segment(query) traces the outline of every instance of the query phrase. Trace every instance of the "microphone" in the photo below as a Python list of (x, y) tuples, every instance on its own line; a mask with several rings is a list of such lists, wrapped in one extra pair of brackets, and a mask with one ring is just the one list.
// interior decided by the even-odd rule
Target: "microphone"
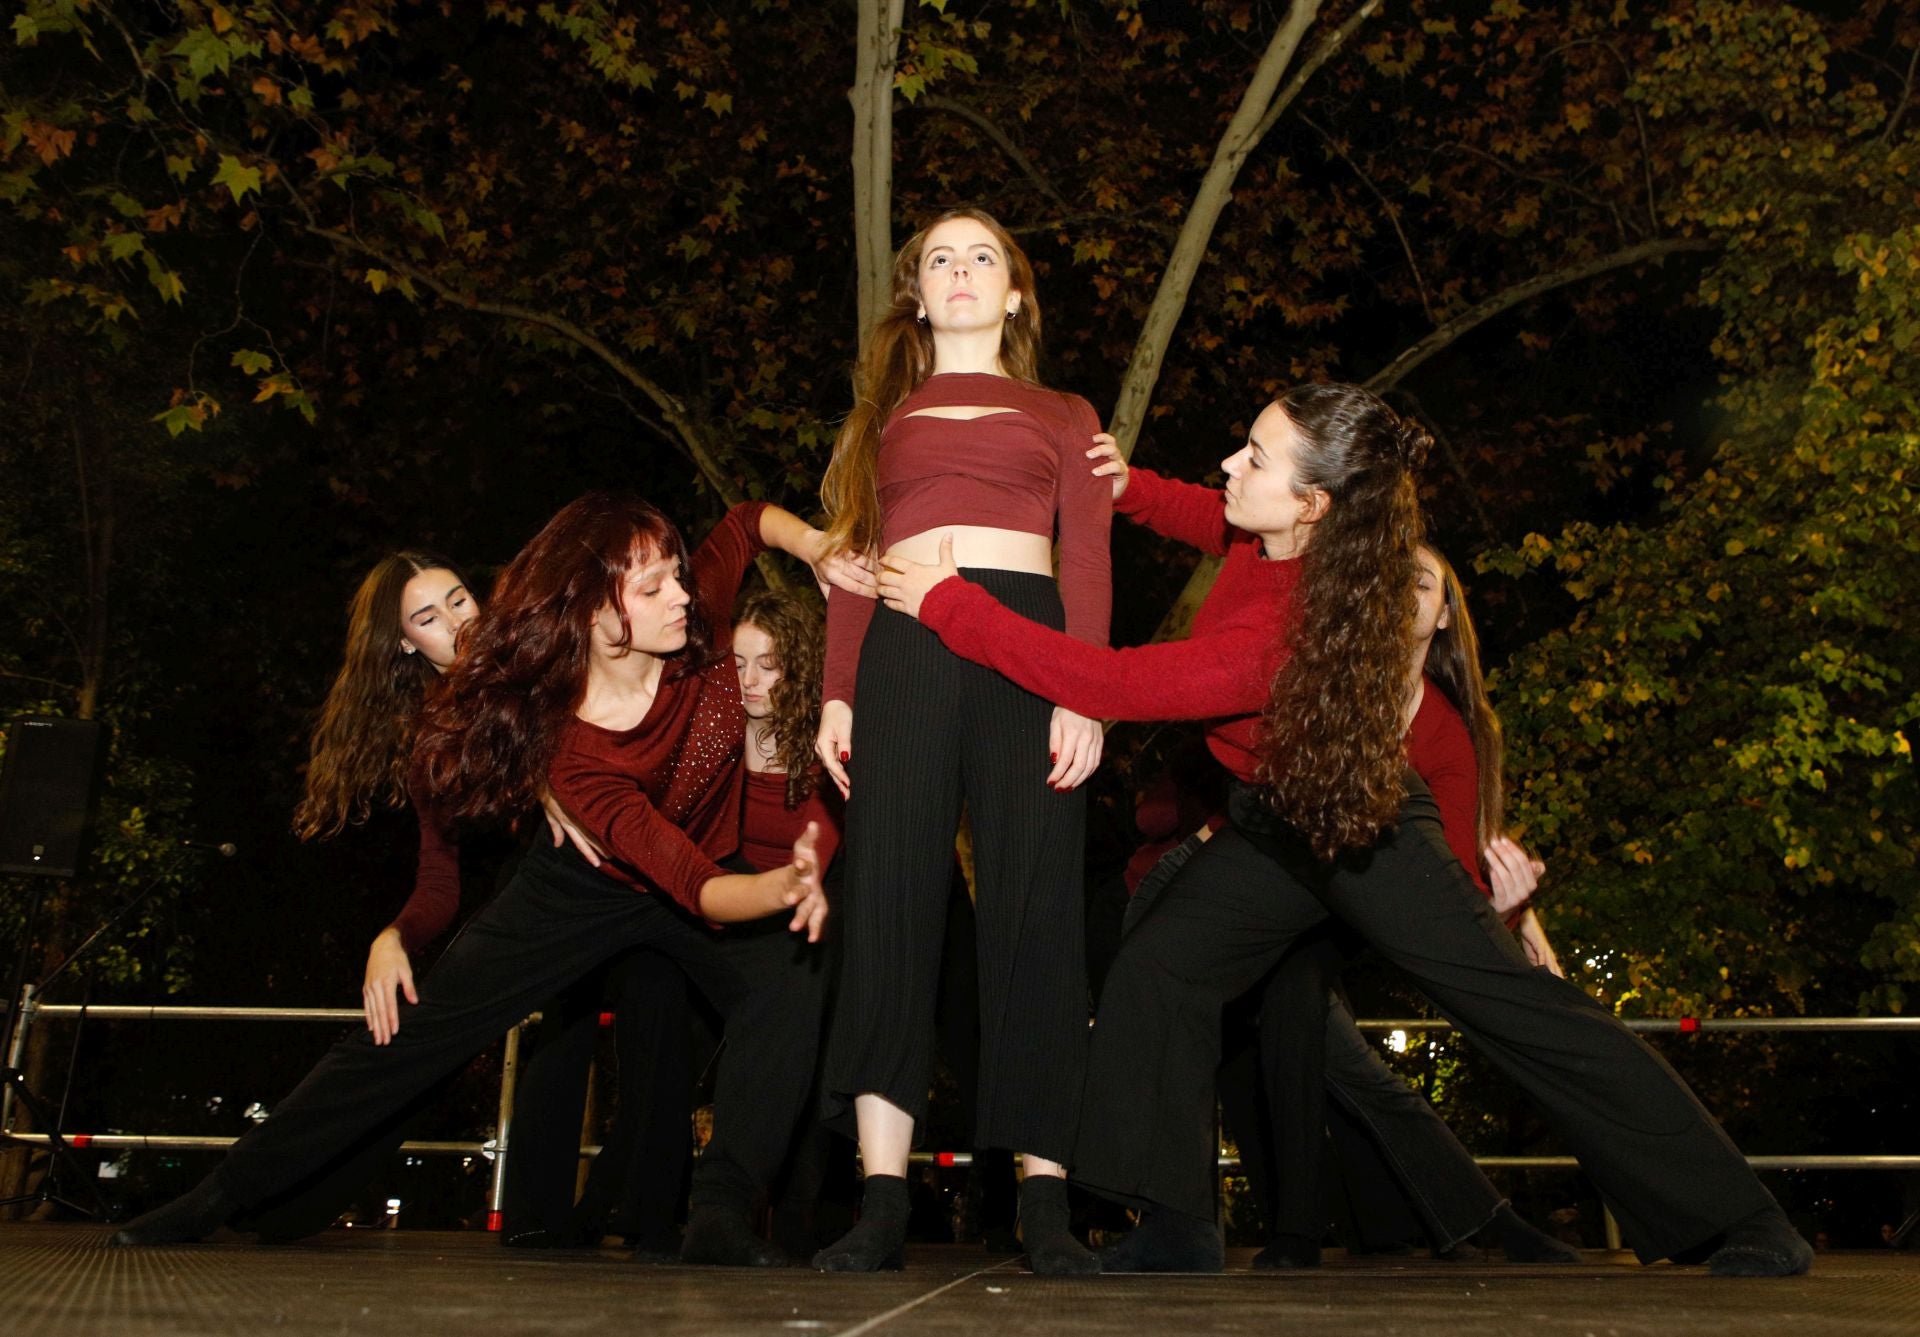
[(216, 843), (190, 839), (181, 839), (178, 843), (183, 847), (214, 852), (224, 858), (233, 858), (237, 853), (237, 846), (231, 842), (222, 842)]

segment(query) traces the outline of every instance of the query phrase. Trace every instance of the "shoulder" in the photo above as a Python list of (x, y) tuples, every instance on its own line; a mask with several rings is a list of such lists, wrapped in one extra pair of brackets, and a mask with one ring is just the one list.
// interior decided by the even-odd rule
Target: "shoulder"
[(1417, 750), (1436, 759), (1452, 756), (1473, 760), (1472, 737), (1460, 713), (1443, 691), (1431, 678), (1426, 678), (1422, 699), (1408, 730), (1409, 751)]

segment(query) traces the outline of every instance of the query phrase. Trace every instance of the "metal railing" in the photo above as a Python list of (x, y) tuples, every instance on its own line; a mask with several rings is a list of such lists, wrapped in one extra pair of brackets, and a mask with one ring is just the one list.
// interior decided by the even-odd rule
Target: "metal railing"
[[(30, 985), (21, 996), (6, 1066), (20, 1067), (31, 1027), (39, 1019), (134, 1021), (326, 1022), (356, 1024), (364, 1019), (360, 1008), (318, 1008), (45, 1004), (38, 1002)], [(1631, 1031), (1660, 1034), (1765, 1033), (1920, 1032), (1920, 1017), (1786, 1018), (1625, 1019)], [(401, 1150), (423, 1155), (480, 1155), (492, 1160), (488, 1221), (490, 1230), (499, 1228), (510, 1143), (513, 1099), (522, 1023), (506, 1033), (494, 1137), (480, 1141), (408, 1141)], [(1920, 1170), (1920, 1155), (1750, 1155), (1746, 1161), (1758, 1169)], [(61, 1134), (76, 1149), (223, 1150), (239, 1139), (231, 1137), (159, 1134)], [(1485, 1169), (1578, 1169), (1578, 1159), (1564, 1155), (1518, 1156), (1485, 1155), (1473, 1157)], [(1357, 1020), (1362, 1032), (1448, 1032), (1456, 1028), (1440, 1018), (1375, 1018)], [(10, 1091), (0, 1090), (0, 1140), (43, 1146), (52, 1140), (48, 1134), (14, 1131), (15, 1106)], [(913, 1163), (967, 1168), (974, 1162), (971, 1151), (913, 1152)], [(1223, 1151), (1218, 1161), (1221, 1170), (1238, 1168), (1240, 1157)], [(1608, 1246), (1619, 1248), (1617, 1227), (1608, 1213)], [(598, 1155), (599, 1146), (582, 1146), (582, 1156)]]

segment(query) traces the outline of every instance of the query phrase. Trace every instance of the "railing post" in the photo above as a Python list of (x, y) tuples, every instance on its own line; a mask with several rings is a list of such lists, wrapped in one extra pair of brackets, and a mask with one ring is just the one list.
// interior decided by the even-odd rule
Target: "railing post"
[(487, 1228), (491, 1231), (501, 1230), (503, 1222), (504, 1199), (519, 1046), (524, 1021), (510, 1029), (505, 1037), (497, 1118), (496, 1146), (489, 1197)]
[[(23, 1071), (28, 1033), (33, 1022), (35, 989), (33, 983), (25, 983), (22, 987), (13, 1020), (4, 1067), (9, 1071)], [(0, 1086), (0, 1136), (12, 1135), (14, 1129), (15, 1106), (12, 1085)]]

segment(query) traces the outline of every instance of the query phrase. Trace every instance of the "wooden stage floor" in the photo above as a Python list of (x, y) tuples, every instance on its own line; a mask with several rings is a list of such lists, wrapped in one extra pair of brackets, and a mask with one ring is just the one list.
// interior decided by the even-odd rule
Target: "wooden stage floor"
[(110, 1250), (105, 1226), (0, 1225), (0, 1331), (15, 1337), (173, 1337), (188, 1334), (404, 1334), (408, 1337), (511, 1337), (516, 1334), (646, 1333), (651, 1337), (721, 1334), (1048, 1337), (1163, 1333), (1487, 1337), (1524, 1333), (1587, 1337), (1822, 1336), (1911, 1337), (1920, 1331), (1920, 1254), (1825, 1253), (1810, 1277), (1760, 1282), (1715, 1280), (1698, 1269), (1640, 1268), (1625, 1257), (1594, 1254), (1580, 1267), (1530, 1268), (1404, 1260), (1346, 1260), (1335, 1252), (1318, 1272), (1285, 1274), (1247, 1272), (1247, 1250), (1230, 1256), (1236, 1270), (1214, 1277), (1035, 1278), (1013, 1261), (961, 1246), (915, 1249), (906, 1272), (849, 1278), (800, 1270), (757, 1272), (638, 1265), (616, 1252), (523, 1253), (503, 1250), (493, 1237), (475, 1233), (335, 1231), (300, 1245), (265, 1248), (239, 1242), (140, 1251)]

